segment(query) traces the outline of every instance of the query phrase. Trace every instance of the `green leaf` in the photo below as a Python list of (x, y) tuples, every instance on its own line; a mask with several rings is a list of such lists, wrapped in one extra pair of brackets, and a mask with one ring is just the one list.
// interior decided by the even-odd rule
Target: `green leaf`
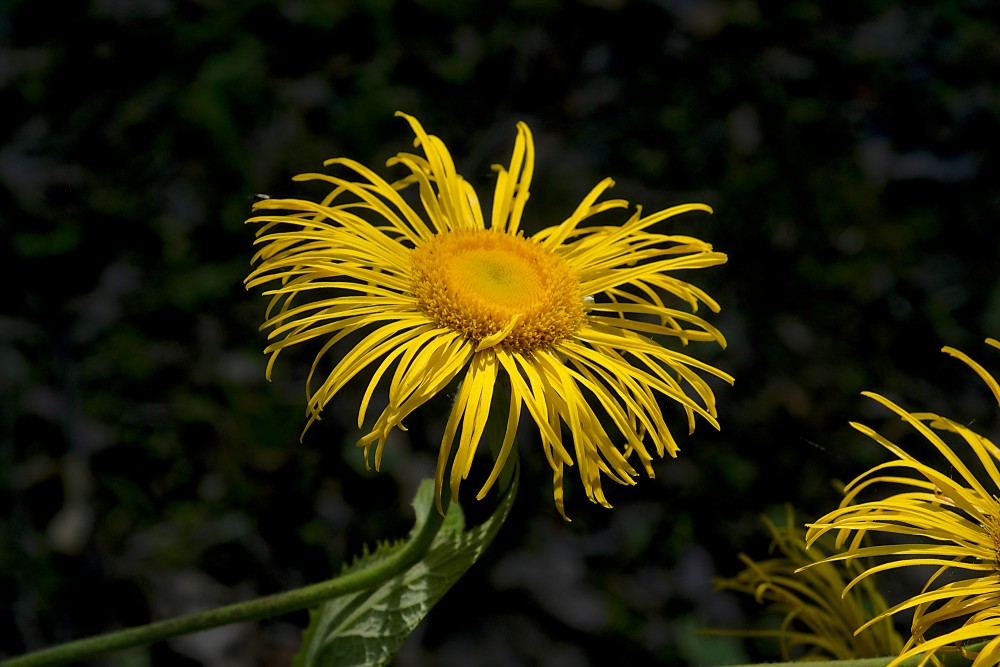
[[(311, 611), (310, 623), (303, 636), (303, 642), (292, 667), (357, 667), (384, 665), (436, 603), (479, 557), (492, 541), (508, 514), (516, 493), (516, 477), (493, 515), (483, 523), (466, 531), (461, 507), (455, 502), (449, 508), (445, 521), (425, 556), (414, 566), (376, 588), (336, 598)], [(434, 480), (424, 480), (413, 502), (418, 519), (411, 535), (416, 535), (434, 509)], [(347, 568), (347, 572), (362, 569), (384, 559), (402, 547), (403, 542), (379, 545), (374, 552), (364, 554)]]

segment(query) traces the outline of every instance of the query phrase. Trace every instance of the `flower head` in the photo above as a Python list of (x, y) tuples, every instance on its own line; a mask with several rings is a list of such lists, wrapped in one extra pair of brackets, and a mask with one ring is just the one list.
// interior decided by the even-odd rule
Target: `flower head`
[[(936, 568), (921, 592), (879, 614), (858, 629), (860, 633), (883, 618), (912, 608), (911, 636), (893, 665), (915, 656), (931, 657), (944, 651), (967, 650), (967, 642), (988, 640), (978, 651), (973, 665), (997, 665), (1000, 657), (1000, 449), (989, 440), (961, 423), (930, 413), (911, 413), (880, 395), (866, 394), (901, 417), (930, 443), (941, 459), (933, 464), (919, 459), (867, 426), (851, 424), (887, 449), (895, 458), (862, 474), (845, 488), (845, 496), (840, 508), (821, 518), (809, 530), (808, 539), (811, 543), (833, 530), (840, 553), (829, 560), (862, 557), (890, 559), (859, 574), (848, 586), (848, 590), (874, 573), (909, 566), (929, 566)], [(943, 351), (962, 360), (983, 379), (1000, 405), (1000, 385), (984, 368), (959, 351), (947, 346)], [(880, 533), (896, 536), (890, 545), (863, 546), (862, 537)], [(879, 498), (861, 503), (860, 495), (890, 486), (902, 487), (902, 493), (879, 494)], [(1000, 349), (998, 341), (991, 339), (987, 343)]]
[[(733, 382), (727, 374), (660, 342), (726, 341), (719, 331), (694, 313), (701, 303), (716, 312), (719, 307), (705, 292), (679, 278), (676, 272), (722, 264), (727, 257), (699, 239), (653, 231), (657, 223), (683, 212), (712, 210), (702, 204), (681, 205), (644, 216), (639, 208), (620, 225), (583, 225), (598, 214), (629, 206), (623, 199), (597, 201), (613, 183), (609, 178), (598, 184), (563, 222), (527, 237), (520, 228), (534, 166), (534, 146), (529, 128), (520, 122), (509, 167), (495, 166), (497, 180), (488, 224), (474, 188), (457, 173), (447, 147), (411, 116), (399, 114), (409, 122), (422, 155), (401, 152), (386, 162), (407, 172), (391, 183), (356, 161), (341, 157), (325, 161), (346, 174), (300, 174), (295, 180), (327, 182), (333, 189), (320, 201), (269, 198), (255, 204), (258, 249), (247, 287), (269, 284), (270, 303), (262, 329), (270, 329), (268, 376), (279, 352), (306, 341), (321, 341), (307, 384), (309, 425), (353, 377), (370, 368), (357, 419), (367, 465), (374, 449), (374, 467), (379, 468), (387, 438), (414, 411), (457, 379), (460, 383), (441, 442), (437, 470), (438, 491), (447, 479), (453, 498), (468, 475), (490, 412), (506, 402), (506, 425), (493, 470), (478, 493), (481, 499), (495, 482), (511, 452), (522, 409), (538, 427), (542, 449), (554, 473), (555, 503), (565, 517), (562, 485), (564, 468), (575, 464), (590, 500), (610, 507), (601, 486), (601, 476), (632, 485), (640, 467), (651, 477), (653, 455), (675, 454), (678, 448), (657, 402), (663, 397), (681, 406), (692, 429), (697, 415), (718, 428), (714, 394), (703, 374)], [(371, 424), (366, 419), (378, 387), (384, 387), (388, 404)], [(336, 359), (325, 376), (319, 369), (328, 356)]]
[(797, 646), (806, 648), (798, 660), (844, 660), (897, 654), (904, 643), (889, 619), (884, 619), (868, 632), (856, 636), (855, 629), (872, 617), (885, 611), (888, 606), (871, 578), (862, 581), (845, 595), (840, 595), (848, 583), (865, 570), (865, 560), (821, 562), (831, 551), (816, 544), (806, 548), (805, 530), (797, 525), (792, 508), (787, 506), (784, 526), (778, 526), (765, 516), (764, 522), (772, 537), (772, 551), (779, 552), (771, 559), (756, 561), (743, 553), (739, 557), (747, 567), (735, 577), (718, 579), (714, 583), (719, 590), (732, 590), (752, 595), (770, 610), (784, 615), (780, 627), (772, 630), (718, 631), (724, 634), (754, 637), (773, 637), (780, 641), (783, 660), (790, 661)]

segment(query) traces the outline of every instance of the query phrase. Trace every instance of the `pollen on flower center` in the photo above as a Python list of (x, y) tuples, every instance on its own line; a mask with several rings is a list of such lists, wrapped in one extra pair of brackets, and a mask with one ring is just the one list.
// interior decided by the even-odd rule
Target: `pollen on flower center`
[(497, 345), (510, 351), (521, 352), (546, 346), (572, 335), (581, 325), (584, 315), (584, 304), (578, 280), (564, 259), (527, 238), (487, 230), (443, 232), (412, 252), (412, 287), (419, 309), (438, 324), (459, 332), (482, 347)]
[(994, 553), (993, 564), (995, 570), (1000, 571), (1000, 521), (995, 517), (989, 514), (984, 514), (985, 521), (984, 528), (991, 540)]

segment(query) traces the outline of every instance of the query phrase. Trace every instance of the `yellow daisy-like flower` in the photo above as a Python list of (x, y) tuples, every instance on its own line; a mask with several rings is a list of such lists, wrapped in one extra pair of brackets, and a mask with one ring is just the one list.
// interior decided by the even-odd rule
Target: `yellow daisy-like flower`
[[(400, 113), (410, 124), (423, 155), (400, 153), (386, 162), (410, 172), (391, 183), (356, 161), (340, 157), (325, 162), (343, 168), (348, 175), (301, 174), (295, 180), (328, 182), (333, 188), (321, 201), (266, 199), (255, 204), (259, 248), (247, 287), (270, 283), (271, 300), (262, 329), (270, 329), (268, 376), (280, 351), (315, 338), (322, 342), (307, 383), (309, 425), (354, 376), (371, 367), (357, 417), (367, 466), (372, 448), (377, 470), (388, 437), (410, 414), (459, 377), (460, 383), (441, 443), (436, 476), (439, 492), (447, 476), (453, 499), (468, 474), (496, 398), (507, 402), (506, 430), (493, 469), (478, 494), (481, 499), (497, 479), (513, 447), (521, 410), (526, 409), (538, 428), (543, 452), (554, 471), (555, 503), (565, 517), (562, 486), (564, 466), (576, 464), (590, 500), (610, 507), (601, 486), (602, 475), (622, 484), (634, 484), (638, 463), (651, 478), (653, 455), (675, 454), (678, 448), (661, 413), (660, 396), (680, 404), (693, 430), (696, 414), (718, 428), (714, 394), (701, 372), (733, 382), (728, 374), (662, 344), (658, 338), (726, 343), (721, 332), (693, 313), (701, 303), (718, 312), (719, 306), (703, 291), (676, 276), (679, 271), (723, 264), (727, 257), (699, 239), (653, 232), (655, 224), (686, 211), (712, 211), (703, 204), (685, 204), (644, 216), (640, 207), (621, 225), (582, 226), (601, 212), (629, 206), (623, 199), (597, 201), (614, 181), (601, 181), (565, 221), (527, 237), (520, 229), (534, 166), (533, 136), (521, 122), (509, 167), (495, 166), (497, 182), (488, 226), (475, 190), (457, 173), (449, 151), (438, 137), (427, 134), (415, 118)], [(387, 383), (387, 405), (369, 428), (364, 424), (379, 383)], [(312, 382), (326, 356), (337, 361), (316, 389)], [(670, 298), (688, 305), (692, 313), (667, 305)], [(563, 439), (564, 426), (572, 437), (571, 445)]]
[[(963, 424), (929, 413), (911, 413), (878, 394), (865, 394), (889, 408), (925, 438), (943, 459), (937, 466), (922, 461), (868, 427), (858, 424), (851, 425), (883, 446), (897, 458), (866, 471), (846, 487), (842, 505), (812, 525), (807, 536), (810, 543), (835, 530), (837, 547), (844, 551), (830, 560), (866, 557), (891, 559), (858, 575), (848, 589), (874, 573), (907, 566), (931, 566), (936, 568), (921, 592), (887, 610), (859, 628), (859, 633), (886, 617), (908, 609), (914, 610), (910, 637), (892, 666), (914, 656), (923, 656), (925, 661), (945, 652), (961, 650), (975, 656), (974, 667), (1000, 664), (1000, 450), (993, 442)], [(983, 379), (1000, 405), (1000, 386), (992, 375), (962, 352), (945, 346), (945, 352), (962, 360)], [(889, 484), (904, 487), (903, 492), (860, 503), (860, 495)], [(896, 536), (893, 543), (885, 546), (862, 546), (862, 538), (871, 533), (886, 533)], [(945, 437), (968, 449), (966, 460)], [(988, 338), (987, 344), (1000, 348), (998, 341)]]
[(772, 630), (722, 630), (717, 633), (747, 637), (771, 637), (779, 640), (783, 659), (790, 662), (798, 646), (805, 649), (796, 659), (802, 661), (859, 659), (899, 654), (904, 642), (888, 618), (884, 618), (868, 632), (856, 635), (854, 630), (874, 616), (882, 614), (888, 607), (873, 578), (867, 578), (842, 596), (847, 584), (865, 571), (867, 562), (861, 560), (822, 562), (832, 551), (815, 544), (806, 548), (805, 530), (797, 525), (792, 508), (788, 505), (784, 525), (780, 527), (765, 516), (763, 520), (772, 537), (771, 549), (781, 555), (757, 562), (743, 553), (740, 558), (747, 568), (734, 577), (717, 579), (714, 583), (718, 590), (732, 590), (752, 595), (758, 603), (767, 605), (768, 610), (784, 614), (780, 627)]

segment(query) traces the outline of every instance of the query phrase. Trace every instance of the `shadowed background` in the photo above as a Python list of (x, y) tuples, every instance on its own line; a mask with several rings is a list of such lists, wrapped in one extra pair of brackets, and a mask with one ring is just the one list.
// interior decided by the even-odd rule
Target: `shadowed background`
[[(348, 392), (301, 441), (307, 352), (284, 354), (271, 384), (264, 382), (263, 296), (243, 290), (254, 231), (243, 224), (255, 193), (303, 198), (317, 192), (289, 177), (320, 168), (323, 158), (345, 155), (377, 168), (412, 140), (396, 109), (414, 114), (451, 148), (460, 170), (488, 202), (494, 182), (489, 164), (508, 161), (518, 119), (532, 126), (539, 154), (525, 226), (558, 224), (605, 175), (619, 183), (611, 193), (654, 210), (694, 200), (709, 203), (716, 215), (688, 214), (660, 228), (705, 238), (730, 256), (729, 264), (687, 276), (724, 305), (713, 321), (730, 339), (728, 351), (695, 345), (692, 353), (737, 376), (735, 388), (718, 385), (721, 433), (702, 423), (692, 438), (674, 411), (682, 452), (632, 489), (609, 488), (614, 511), (590, 505), (568, 471), (566, 525), (551, 501), (551, 474), (529, 430), (521, 443), (521, 494), (496, 543), (401, 650), (395, 665), (597, 665), (610, 654), (621, 664), (715, 664), (768, 657), (769, 645), (700, 638), (697, 627), (758, 624), (755, 607), (711, 590), (710, 577), (736, 573), (740, 549), (764, 557), (767, 539), (756, 518), (791, 500), (810, 518), (838, 502), (833, 485), (884, 459), (880, 449), (846, 426), (860, 418), (894, 436), (903, 430), (858, 394), (868, 388), (996, 431), (996, 406), (970, 372), (937, 351), (952, 344), (997, 369), (981, 338), (1000, 335), (998, 137), (1000, 126), (1000, 9), (988, 2), (907, 3), (790, 1), (397, 2), (92, 0), (59, 8), (13, 0), (0, 4), (0, 262), (8, 275), (0, 335), (0, 656), (326, 579), (367, 543), (406, 534), (411, 493), (432, 468), (447, 399), (439, 399), (387, 448), (382, 474), (367, 473), (354, 446), (356, 398)], [(305, 613), (208, 633), (94, 660), (98, 665), (288, 665)]]

